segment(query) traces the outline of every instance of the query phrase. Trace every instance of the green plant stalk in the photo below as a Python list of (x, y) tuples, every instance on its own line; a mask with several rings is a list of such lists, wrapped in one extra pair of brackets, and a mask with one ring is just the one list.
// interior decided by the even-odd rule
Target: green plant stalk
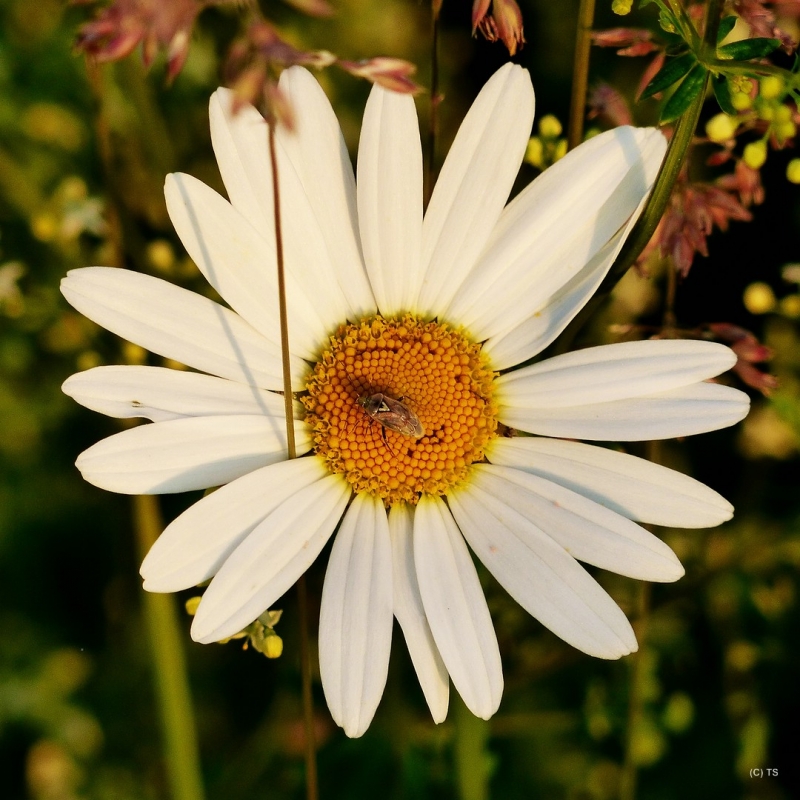
[(655, 232), (659, 222), (667, 207), (675, 184), (682, 168), (697, 125), (704, 101), (708, 80), (707, 75), (703, 90), (699, 93), (685, 113), (678, 120), (648, 201), (639, 219), (623, 246), (614, 264), (600, 287), (599, 293), (608, 292), (634, 263)]
[[(678, 119), (663, 162), (659, 171), (653, 189), (643, 212), (623, 246), (612, 268), (598, 291), (598, 295), (606, 293), (614, 286), (634, 263), (651, 238), (668, 204), (674, 186), (682, 168), (703, 107), (710, 77), (708, 74), (703, 87), (684, 114)], [(706, 47), (714, 47), (721, 16), (722, 0), (711, 0), (707, 12), (704, 42)]]
[(574, 63), (567, 138), (569, 151), (573, 149), (582, 142), (590, 59), (591, 43), (591, 31), (593, 23), (595, 8), (595, 0), (580, 0), (577, 25)]
[(454, 723), (454, 742), (455, 762), (459, 800), (489, 800), (489, 755), (486, 747), (489, 736), (489, 722), (473, 715), (458, 696), (453, 693), (452, 700)]
[[(173, 800), (203, 800), (204, 795), (195, 721), (182, 642), (181, 629), (173, 595), (144, 592), (143, 600), (144, 612), (150, 641), (158, 702), (164, 738), (168, 782)], [(135, 497), (133, 501), (134, 526), (140, 559), (144, 557), (163, 529), (157, 498), (147, 495)]]
[(642, 714), (643, 700), (644, 656), (649, 618), (650, 585), (645, 582), (638, 582), (636, 590), (636, 599), (637, 613), (636, 632), (640, 650), (629, 658), (629, 695), (624, 748), (624, 758), (620, 780), (619, 800), (635, 800), (638, 774), (635, 752), (636, 731)]
[[(149, 636), (158, 704), (164, 739), (167, 776), (173, 800), (203, 800), (204, 794), (195, 721), (182, 642), (181, 628), (172, 595), (145, 593), (143, 599), (144, 614)], [(95, 128), (99, 156), (110, 199), (107, 208), (108, 229), (114, 267), (125, 268), (126, 241), (120, 216), (124, 208), (121, 193), (115, 180), (113, 150), (110, 128), (105, 109), (105, 84), (101, 70), (88, 59), (86, 63), (87, 77), (96, 105)], [(138, 554), (142, 560), (164, 528), (157, 499), (148, 495), (133, 498), (133, 520)]]

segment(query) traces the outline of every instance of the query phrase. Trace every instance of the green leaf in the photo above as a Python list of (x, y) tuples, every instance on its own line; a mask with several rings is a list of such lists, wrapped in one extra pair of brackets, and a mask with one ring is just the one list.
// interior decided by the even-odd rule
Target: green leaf
[(641, 99), (645, 99), (667, 88), (679, 80), (691, 70), (696, 63), (696, 59), (693, 53), (685, 53), (683, 55), (670, 59), (666, 63), (646, 86), (641, 95)]
[(735, 25), (737, 18), (735, 15), (731, 15), (722, 19), (720, 23), (717, 35), (717, 44), (724, 40), (731, 31)]
[(736, 116), (738, 112), (732, 104), (730, 86), (727, 79), (724, 75), (714, 76), (712, 83), (714, 94), (722, 111), (731, 116)]
[(667, 101), (662, 109), (659, 122), (663, 124), (676, 119), (684, 113), (704, 87), (707, 70), (702, 64), (696, 64), (686, 76), (673, 94)]
[(674, 16), (663, 9), (659, 12), (659, 24), (662, 29), (668, 33), (675, 33), (678, 27)]
[(780, 40), (772, 38), (767, 38), (759, 37), (731, 43), (718, 48), (717, 53), (718, 57), (723, 60), (749, 60), (755, 58), (763, 58), (771, 53), (780, 46)]

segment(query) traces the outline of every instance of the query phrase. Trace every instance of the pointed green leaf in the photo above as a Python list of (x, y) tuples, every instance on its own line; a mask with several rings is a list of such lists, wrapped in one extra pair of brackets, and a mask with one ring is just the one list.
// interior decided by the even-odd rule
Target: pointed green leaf
[(704, 89), (707, 72), (706, 68), (700, 64), (696, 64), (694, 68), (690, 71), (663, 107), (659, 122), (663, 124), (672, 121), (684, 113), (698, 94)]
[(696, 63), (696, 59), (693, 53), (685, 53), (684, 55), (669, 59), (665, 65), (659, 71), (647, 85), (641, 95), (641, 99), (645, 99), (667, 88), (679, 80), (690, 71)]
[(714, 76), (712, 85), (716, 99), (722, 111), (731, 116), (736, 116), (738, 112), (732, 104), (731, 96), (730, 85), (727, 79), (724, 75)]
[(749, 60), (755, 58), (763, 58), (771, 53), (780, 46), (780, 40), (772, 38), (766, 38), (760, 37), (731, 43), (718, 48), (717, 53), (718, 57), (723, 60)]
[(717, 44), (723, 41), (731, 31), (735, 25), (737, 18), (734, 14), (721, 20), (717, 35)]
[(675, 33), (678, 27), (675, 20), (675, 17), (664, 9), (662, 9), (659, 14), (659, 24), (662, 29), (668, 33)]

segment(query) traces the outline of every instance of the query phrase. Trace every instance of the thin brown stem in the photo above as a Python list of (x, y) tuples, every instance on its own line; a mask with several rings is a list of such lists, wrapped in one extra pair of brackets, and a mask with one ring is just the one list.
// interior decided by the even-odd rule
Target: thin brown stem
[(572, 151), (582, 140), (588, 83), (591, 43), (591, 31), (593, 23), (595, 7), (595, 0), (581, 0), (578, 15), (570, 110), (568, 129), (568, 149)]
[[(274, 219), (281, 341), (282, 369), (287, 439), (287, 452), (289, 460), (297, 457), (294, 432), (293, 401), (290, 366), (288, 318), (286, 295), (284, 253), (283, 247), (279, 179), (275, 136), (276, 120), (270, 113), (268, 121), (269, 131), (269, 151), (272, 174)], [(308, 623), (307, 592), (305, 579), (302, 575), (297, 584), (300, 636), (301, 684), (305, 735), (306, 800), (319, 800), (316, 753)]]
[(441, 99), (439, 92), (439, 40), (440, 20), (439, 13), (441, 5), (440, 0), (432, 0), (431, 57), (431, 81), (429, 115), (428, 146), (428, 156), (424, 190), (424, 203), (426, 208), (431, 196), (435, 180), (436, 158), (436, 149), (439, 125), (438, 110)]
[(282, 363), (282, 370), (288, 459), (296, 459), (296, 447), (294, 431), (293, 400), (290, 365), (288, 318), (286, 295), (284, 255), (283, 247), (279, 181), (275, 137), (276, 121), (270, 116), (269, 125), (269, 149), (272, 177), (274, 220), (276, 252), (280, 331)]

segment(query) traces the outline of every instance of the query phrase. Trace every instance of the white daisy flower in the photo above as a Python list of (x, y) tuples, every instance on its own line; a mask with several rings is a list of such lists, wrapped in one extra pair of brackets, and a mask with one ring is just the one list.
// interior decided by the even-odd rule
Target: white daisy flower
[[(315, 559), (338, 526), (324, 582), (319, 639), (321, 678), (331, 714), (350, 737), (363, 734), (376, 711), (387, 677), (393, 616), (398, 619), (434, 721), (446, 718), (450, 678), (472, 713), (488, 719), (499, 706), (503, 681), (498, 643), (468, 546), (521, 606), (570, 644), (591, 655), (615, 659), (637, 649), (633, 630), (622, 612), (578, 561), (649, 581), (675, 581), (684, 571), (667, 545), (633, 521), (690, 528), (717, 525), (732, 516), (730, 503), (689, 477), (631, 456), (571, 440), (649, 440), (700, 433), (731, 425), (747, 414), (746, 395), (706, 380), (732, 367), (736, 358), (726, 346), (696, 341), (647, 341), (593, 347), (517, 369), (551, 343), (598, 287), (641, 209), (665, 150), (664, 136), (654, 130), (623, 127), (595, 137), (564, 157), (505, 206), (531, 133), (535, 99), (527, 71), (507, 64), (485, 85), (459, 129), (423, 219), (421, 140), (413, 99), (374, 87), (365, 109), (356, 182), (334, 111), (314, 78), (302, 68), (286, 69), (280, 82), (298, 116), (296, 133), (277, 132), (287, 274), (292, 386), (297, 394), (295, 431), (300, 459), (287, 460), (276, 286), (271, 174), (265, 121), (250, 107), (233, 116), (230, 91), (218, 89), (210, 103), (212, 140), (230, 202), (187, 174), (167, 177), (168, 212), (188, 252), (231, 309), (154, 277), (101, 266), (74, 271), (63, 282), (63, 294), (75, 308), (112, 332), (198, 372), (138, 366), (99, 367), (70, 377), (63, 390), (87, 407), (115, 417), (145, 417), (153, 422), (109, 437), (80, 455), (77, 465), (89, 483), (129, 494), (178, 492), (222, 485), (169, 524), (141, 566), (146, 590), (172, 593), (211, 579), (191, 627), (194, 640), (208, 643), (230, 637), (273, 606)], [(536, 435), (507, 437), (508, 428)]]

